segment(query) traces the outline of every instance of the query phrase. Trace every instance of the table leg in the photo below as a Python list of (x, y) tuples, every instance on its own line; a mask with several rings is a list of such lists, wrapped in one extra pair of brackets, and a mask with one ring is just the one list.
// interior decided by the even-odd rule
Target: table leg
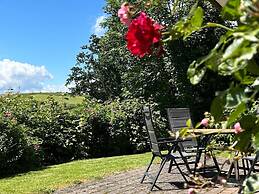
[(202, 152), (203, 151), (199, 149), (199, 148), (198, 146), (197, 151), (195, 163), (193, 175), (195, 176), (198, 164), (200, 160)]
[(229, 179), (232, 173), (232, 171), (234, 167), (234, 163), (232, 162), (228, 171), (227, 179)]
[(216, 158), (212, 152), (211, 150), (211, 152), (212, 158), (216, 168), (220, 176), (221, 172), (221, 171)]

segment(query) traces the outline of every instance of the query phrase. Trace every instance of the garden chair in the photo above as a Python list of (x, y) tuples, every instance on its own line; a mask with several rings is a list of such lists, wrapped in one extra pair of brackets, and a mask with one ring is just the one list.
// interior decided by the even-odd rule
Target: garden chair
[[(249, 177), (251, 175), (252, 171), (255, 171), (255, 166), (259, 166), (258, 161), (259, 163), (259, 151), (257, 151), (255, 155), (247, 156), (246, 156), (242, 158), (243, 162), (243, 166), (244, 168), (246, 163), (247, 164), (247, 168), (245, 168), (245, 170), (248, 169), (248, 173), (246, 173), (248, 174), (244, 173), (246, 177)], [(249, 164), (250, 162), (250, 166), (249, 168)]]
[[(244, 175), (247, 177), (251, 175), (252, 171), (255, 171), (255, 166), (259, 166), (258, 161), (259, 163), (259, 151), (255, 151), (257, 152), (253, 155), (247, 155), (242, 158), (242, 160), (244, 171)], [(259, 117), (259, 106), (256, 111), (256, 116)], [(246, 170), (248, 170), (248, 174), (246, 176)], [(256, 150), (256, 148), (251, 148), (254, 150)], [(247, 166), (247, 167), (245, 166), (246, 164)]]
[[(189, 155), (184, 155), (181, 151), (178, 145), (178, 143), (182, 141), (181, 140), (177, 140), (170, 138), (161, 138), (159, 140), (156, 136), (153, 125), (152, 117), (150, 108), (148, 107), (143, 107), (143, 111), (146, 125), (146, 128), (148, 132), (150, 140), (150, 144), (152, 153), (152, 157), (150, 163), (147, 168), (142, 179), (141, 178), (141, 182), (142, 184), (146, 176), (150, 178), (152, 182), (152, 185), (150, 190), (152, 191), (154, 187), (160, 188), (156, 185), (156, 183), (158, 178), (167, 161), (171, 161), (171, 163), (175, 164), (180, 173), (185, 181), (186, 182), (188, 182), (186, 177), (179, 165), (181, 164), (177, 162), (177, 159), (182, 159), (184, 163), (181, 163), (185, 165), (188, 171), (190, 171), (190, 169), (188, 165), (187, 158), (191, 156)], [(160, 158), (163, 161), (161, 161), (159, 169), (155, 177), (152, 177), (148, 172), (153, 162), (156, 157)], [(161, 146), (161, 144), (165, 144), (170, 145), (168, 148), (167, 153), (162, 153)], [(176, 153), (177, 151), (179, 154), (178, 156)]]
[[(191, 120), (191, 117), (189, 108), (166, 108), (167, 112), (170, 129), (171, 131), (175, 133), (181, 129), (187, 127), (187, 124), (186, 124), (189, 119)], [(204, 153), (205, 157), (207, 152), (208, 152), (205, 148), (206, 145), (203, 145), (203, 142), (207, 142), (209, 140), (200, 141), (200, 145), (198, 146), (197, 138), (191, 137), (186, 139), (191, 140), (189, 141), (180, 142), (179, 144), (181, 151), (185, 153), (194, 152), (196, 153), (196, 157), (195, 161), (190, 161), (189, 164), (195, 164), (193, 174), (195, 175), (198, 163), (199, 163), (202, 153)], [(218, 165), (217, 161), (211, 150), (209, 152), (210, 152), (211, 155), (218, 172), (220, 173), (220, 169)], [(204, 168), (206, 164), (206, 159), (204, 156)], [(170, 169), (171, 167), (174, 164), (170, 164)], [(191, 123), (191, 128), (192, 126), (192, 121)], [(207, 137), (205, 138), (209, 138), (211, 137)], [(205, 172), (205, 167), (204, 170)]]

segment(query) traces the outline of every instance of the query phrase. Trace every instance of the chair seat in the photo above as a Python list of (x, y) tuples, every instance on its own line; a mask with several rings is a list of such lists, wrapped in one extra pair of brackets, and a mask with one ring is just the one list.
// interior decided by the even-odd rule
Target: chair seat
[[(241, 159), (252, 161), (254, 161), (256, 156), (254, 155), (252, 156), (246, 156)], [(256, 160), (259, 161), (259, 158)]]
[[(192, 157), (196, 157), (196, 153), (192, 152), (181, 152), (184, 158), (185, 157), (187, 158)], [(182, 158), (179, 152), (175, 152), (170, 154), (172, 155), (176, 158)]]
[[(197, 152), (197, 148), (197, 147), (189, 147), (184, 149), (186, 153), (187, 152)], [(198, 149), (201, 150), (205, 150), (205, 148), (203, 147), (199, 147)]]

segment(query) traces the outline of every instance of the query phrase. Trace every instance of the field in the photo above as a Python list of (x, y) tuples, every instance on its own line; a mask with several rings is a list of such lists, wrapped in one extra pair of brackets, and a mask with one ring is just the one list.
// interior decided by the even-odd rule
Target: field
[(37, 100), (42, 101), (46, 100), (48, 97), (52, 97), (55, 100), (62, 103), (66, 103), (72, 105), (74, 105), (82, 103), (84, 99), (84, 96), (75, 96), (65, 93), (23, 93), (19, 95), (24, 98), (28, 98), (32, 97)]

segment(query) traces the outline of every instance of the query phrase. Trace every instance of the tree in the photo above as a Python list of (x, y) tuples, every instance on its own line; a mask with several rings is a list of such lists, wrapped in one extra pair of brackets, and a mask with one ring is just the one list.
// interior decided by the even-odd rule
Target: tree
[[(215, 91), (221, 88), (225, 88), (226, 85), (216, 85), (210, 88), (206, 81), (223, 79), (212, 72), (205, 81), (196, 86), (191, 85), (186, 75), (187, 70), (190, 62), (199, 57), (207, 54), (209, 50), (213, 48), (223, 30), (206, 29), (201, 32), (197, 32), (195, 37), (191, 37), (184, 41), (180, 40), (175, 41), (171, 44), (165, 45), (163, 57), (151, 56), (140, 58), (133, 56), (126, 48), (126, 43), (124, 35), (127, 31), (127, 27), (121, 24), (118, 18), (117, 13), (123, 1), (113, 0), (107, 0), (107, 4), (104, 10), (108, 16), (102, 25), (106, 29), (106, 33), (102, 37), (92, 36), (88, 45), (82, 47), (82, 51), (77, 56), (77, 65), (73, 67), (66, 83), (74, 83), (75, 87), (72, 88), (72, 92), (87, 94), (103, 101), (116, 98), (118, 97), (122, 99), (129, 98), (141, 98), (159, 103), (161, 108), (172, 106), (189, 106), (195, 109), (209, 109), (208, 104), (214, 96)], [(195, 1), (179, 1), (173, 8), (170, 1), (165, 0), (155, 1), (137, 1), (131, 0), (130, 3), (137, 3), (141, 8), (145, 8), (149, 14), (154, 16), (154, 20), (161, 23), (161, 21), (165, 27), (175, 23), (182, 17), (187, 15)], [(206, 20), (220, 22), (219, 12), (208, 3), (201, 4), (207, 11)], [(224, 78), (226, 82), (229, 79)]]

